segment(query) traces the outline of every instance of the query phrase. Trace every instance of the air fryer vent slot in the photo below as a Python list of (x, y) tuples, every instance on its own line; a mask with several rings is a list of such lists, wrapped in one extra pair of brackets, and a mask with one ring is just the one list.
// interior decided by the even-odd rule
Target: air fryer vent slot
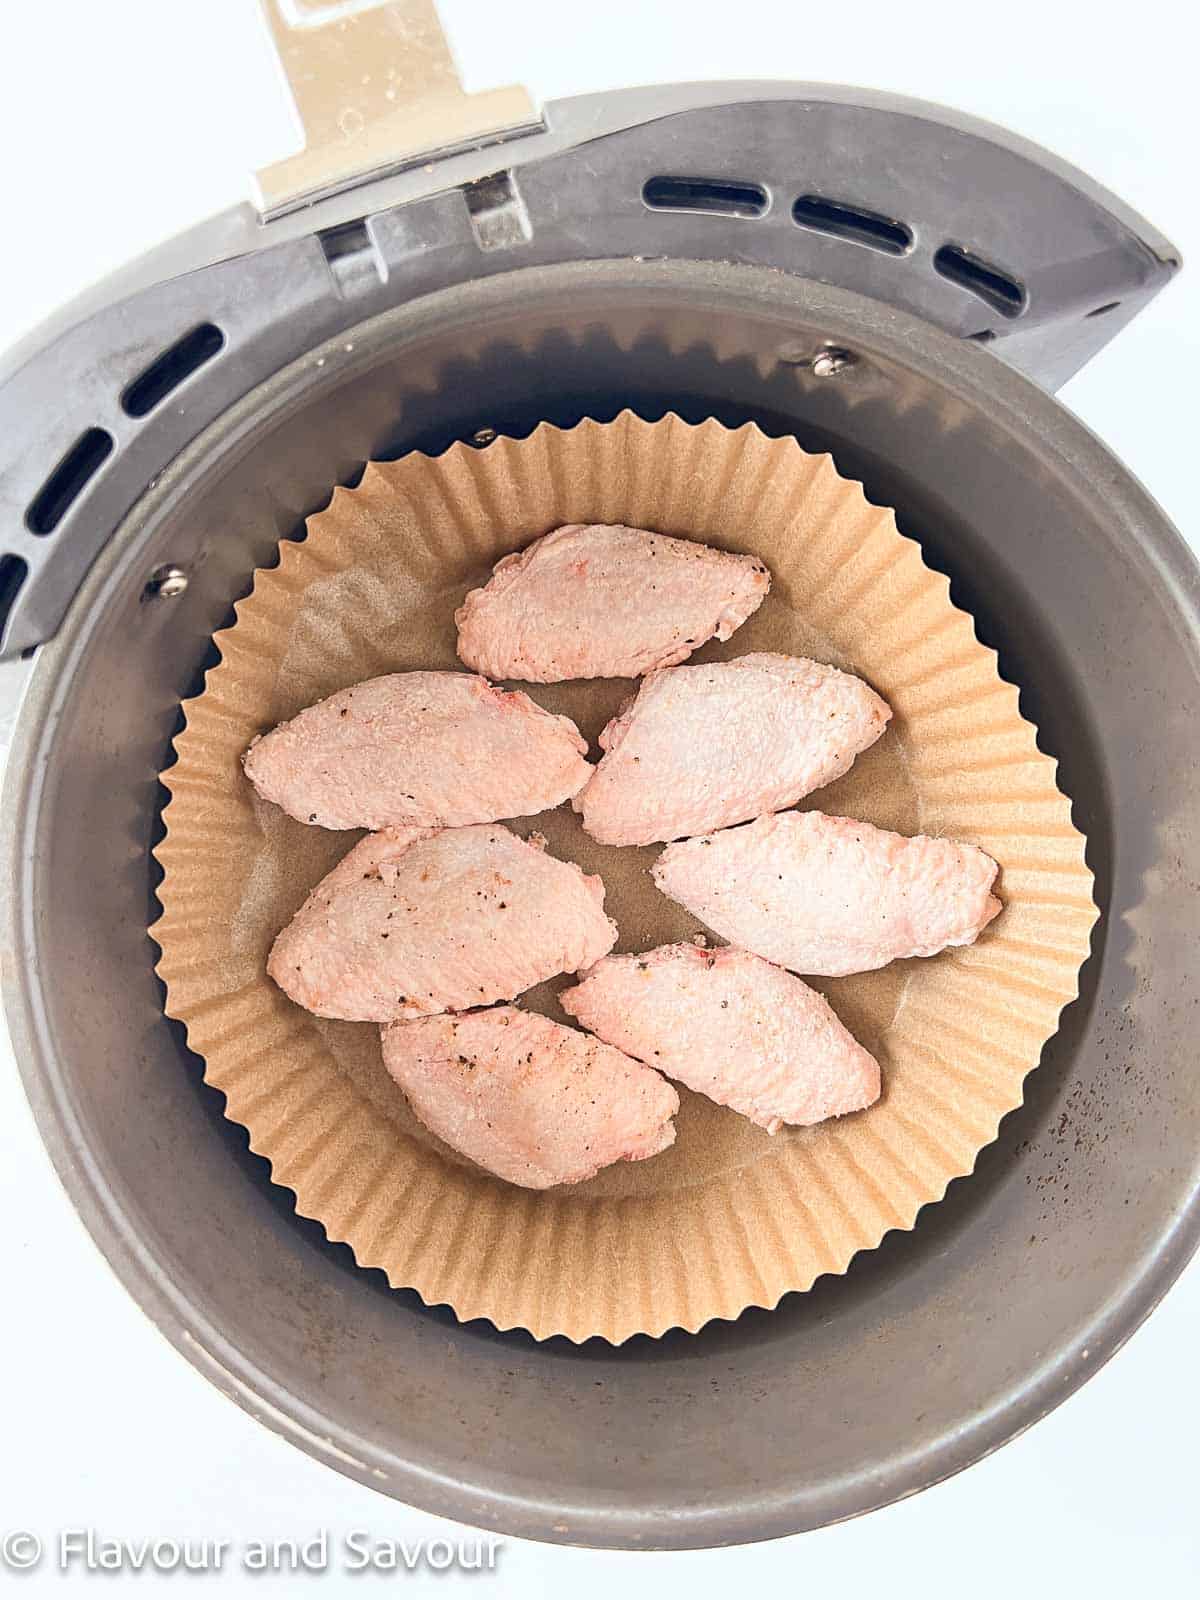
[(28, 572), (28, 565), (24, 559), (14, 554), (6, 554), (0, 558), (0, 635), (2, 635), (10, 612)]
[(90, 428), (85, 432), (57, 466), (29, 506), (26, 515), (26, 525), (33, 534), (43, 536), (52, 533), (71, 505), (113, 450), (115, 441), (108, 432), (99, 428)]
[(798, 226), (828, 235), (845, 239), (876, 250), (894, 255), (904, 255), (913, 247), (914, 233), (906, 223), (845, 203), (810, 194), (799, 197), (793, 205), (792, 216)]
[(945, 244), (934, 254), (934, 267), (939, 274), (975, 295), (1004, 316), (1015, 317), (1026, 308), (1027, 296), (1024, 287), (1009, 274), (956, 245)]
[(710, 213), (746, 217), (762, 217), (769, 208), (769, 197), (765, 189), (755, 183), (680, 177), (656, 176), (648, 180), (643, 187), (642, 198), (647, 207), (654, 210)]
[(126, 414), (134, 418), (145, 417), (191, 375), (210, 360), (223, 348), (225, 341), (222, 331), (211, 323), (204, 323), (193, 329), (157, 357), (152, 364), (127, 386), (121, 397), (121, 405)]

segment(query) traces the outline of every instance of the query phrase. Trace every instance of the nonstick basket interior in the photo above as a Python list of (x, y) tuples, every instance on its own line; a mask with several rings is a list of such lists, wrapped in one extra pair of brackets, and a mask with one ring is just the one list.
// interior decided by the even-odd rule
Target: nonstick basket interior
[[(1059, 406), (987, 354), (845, 293), (740, 269), (614, 262), (513, 274), (442, 293), (389, 314), (249, 395), (154, 487), (97, 564), (58, 638), (42, 653), (21, 725), (4, 805), (13, 883), (8, 936), (24, 958), (4, 969), (15, 1043), (45, 1136), (87, 1222), (136, 1296), (186, 1354), (245, 1405), (316, 1456), (386, 1493), (477, 1524), (548, 1539), (621, 1546), (703, 1545), (764, 1537), (834, 1520), (902, 1495), (973, 1460), (1055, 1404), (1135, 1327), (1192, 1248), (1199, 1125), (1189, 1025), (1200, 990), (1188, 936), (1200, 841), (1189, 777), (1198, 756), (1195, 580), (1178, 540), (1137, 486)], [(164, 796), (156, 777), (221, 628), (256, 567), (369, 458), (439, 448), (488, 427), (518, 435), (538, 422), (613, 417), (624, 407), (791, 432), (899, 512), (1020, 691), (1085, 834), (1104, 918), (1074, 1003), (997, 1142), (917, 1227), (776, 1309), (660, 1339), (574, 1346), (457, 1322), (358, 1267), (274, 1187), (164, 1013), (147, 928), (156, 914), (151, 858)], [(857, 364), (826, 381), (779, 355), (830, 341), (856, 350)], [(188, 568), (192, 582), (179, 600), (145, 601), (145, 577), (166, 560)]]

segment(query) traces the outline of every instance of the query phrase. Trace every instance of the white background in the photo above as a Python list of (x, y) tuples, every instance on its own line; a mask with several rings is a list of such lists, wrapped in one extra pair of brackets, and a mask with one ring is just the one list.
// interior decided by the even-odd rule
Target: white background
[[(523, 81), (541, 99), (633, 83), (723, 77), (793, 77), (856, 83), (942, 101), (1002, 123), (1074, 161), (1138, 208), (1194, 258), (1198, 239), (1195, 43), (1179, 5), (1148, 0), (1109, 19), (1101, 6), (1043, 4), (1035, 8), (865, 0), (820, 7), (779, 0), (442, 0), (442, 12), (469, 89)], [(1194, 1265), (1134, 1341), (1079, 1394), (1031, 1432), (955, 1480), (863, 1520), (771, 1545), (677, 1555), (587, 1553), (508, 1541), (496, 1578), (246, 1577), (170, 1579), (290, 1593), (314, 1583), (325, 1593), (395, 1582), (443, 1590), (470, 1581), (504, 1596), (654, 1596), (685, 1582), (697, 1597), (736, 1590), (942, 1596), (1194, 1594), (1200, 1561), (1193, 1440), (1200, 1418), (1194, 1372), (1200, 1269)], [(115, 1283), (63, 1197), (39, 1144), (7, 1054), (0, 1049), (0, 1531), (27, 1527), (48, 1539), (57, 1528), (91, 1524), (107, 1536), (283, 1537), (364, 1527), (380, 1537), (458, 1532), (322, 1469), (242, 1414), (176, 1355)], [(294, 147), (294, 122), (252, 0), (5, 0), (0, 38), (0, 347), (84, 286), (163, 237), (247, 195), (246, 173)], [(1065, 390), (1065, 398), (1145, 482), (1194, 542), (1195, 375), (1200, 365), (1200, 272), (1193, 267)], [(65, 1581), (45, 1566), (20, 1581), (39, 1590)]]

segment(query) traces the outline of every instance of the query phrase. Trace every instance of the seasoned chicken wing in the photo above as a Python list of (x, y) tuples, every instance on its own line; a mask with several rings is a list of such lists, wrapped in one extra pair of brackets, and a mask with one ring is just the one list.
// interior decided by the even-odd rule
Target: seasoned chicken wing
[(679, 1103), (675, 1090), (655, 1072), (590, 1035), (513, 1007), (506, 1007), (397, 1023), (382, 1029), (383, 1060), (419, 1119), (446, 1143), (492, 1173), (515, 1184), (534, 1189), (582, 1181), (616, 1160), (642, 1160), (670, 1147), (676, 1134), (672, 1120)]
[(877, 1062), (848, 1032), (825, 999), (792, 974), (748, 952), (730, 947), (708, 950), (681, 943), (637, 955), (608, 955), (559, 997), (564, 1009), (600, 1038), (719, 1103), (733, 1109), (773, 1133), (782, 1124), (810, 1124), (868, 1106), (880, 1096), (880, 1071)]
[(907, 837), (847, 818), (790, 812), (666, 847), (652, 870), (657, 886), (725, 938), (797, 973), (835, 976), (873, 970), (901, 957), (930, 956), (946, 947), (970, 944), (1002, 908), (991, 890), (998, 870), (996, 862), (975, 846), (943, 838)]
[(478, 1006), (509, 999), (557, 973), (581, 971), (612, 949), (617, 927), (603, 912), (603, 882), (496, 824), (435, 831), (393, 830), (367, 836), (320, 882), (275, 942), (268, 960), (268, 974), (297, 1003), (323, 1017), (380, 1022)]
[(639, 845), (697, 835), (784, 808), (848, 771), (857, 755), (880, 738), (890, 718), (890, 708), (863, 680), (808, 659), (755, 652), (724, 663), (673, 667), (649, 675), (636, 696), (599, 735), (605, 753), (587, 785), (572, 801), (586, 831), (601, 843)]
[(298, 820), (327, 828), (454, 827), (534, 814), (570, 799), (591, 776), (586, 743), (570, 719), (547, 713), (521, 692), (504, 692), (477, 675), (460, 672), (415, 671), (378, 677), (333, 694), (256, 740), (242, 758), (246, 774), (260, 794)]
[(547, 683), (571, 679), (633, 677), (683, 660), (710, 638), (726, 639), (759, 607), (771, 584), (766, 567), (755, 556), (725, 553), (704, 544), (617, 525), (567, 525), (543, 536), (524, 550), (500, 560), (486, 586), (472, 591), (456, 614), (459, 657), (469, 666), (493, 678)]

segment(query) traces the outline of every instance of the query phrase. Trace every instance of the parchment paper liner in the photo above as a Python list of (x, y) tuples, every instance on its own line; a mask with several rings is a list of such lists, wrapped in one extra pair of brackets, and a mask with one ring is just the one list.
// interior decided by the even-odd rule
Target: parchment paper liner
[[(168, 1007), (275, 1177), (359, 1261), (461, 1316), (577, 1340), (691, 1329), (805, 1288), (916, 1218), (995, 1136), (1076, 988), (1096, 914), (1082, 840), (1013, 688), (913, 542), (830, 461), (749, 426), (645, 422), (627, 412), (610, 425), (540, 426), (529, 438), (369, 466), (357, 490), (340, 490), (237, 607), (237, 623), (216, 636), (222, 659), (191, 702), (169, 771), (158, 940)], [(977, 842), (1001, 862), (1004, 911), (975, 947), (820, 985), (883, 1067), (884, 1098), (864, 1114), (772, 1137), (684, 1090), (675, 1148), (650, 1162), (618, 1165), (579, 1187), (532, 1194), (481, 1174), (420, 1129), (383, 1070), (374, 1026), (317, 1021), (287, 1001), (262, 970), (269, 944), (314, 884), (359, 836), (304, 827), (254, 797), (238, 760), (253, 735), (335, 689), (387, 670), (455, 667), (453, 609), (499, 557), (563, 522), (622, 522), (759, 554), (774, 573), (769, 601), (726, 645), (705, 647), (698, 660), (773, 648), (832, 661), (864, 675), (894, 707), (892, 728), (846, 777), (805, 803), (911, 832), (944, 833)], [(625, 950), (692, 935), (699, 924), (656, 892), (646, 871), (658, 848), (618, 851), (591, 843), (568, 808), (514, 826), (545, 831), (552, 850), (604, 875)], [(592, 740), (631, 686), (612, 682), (531, 688), (540, 704), (572, 715)], [(530, 998), (553, 1016), (562, 979)]]

